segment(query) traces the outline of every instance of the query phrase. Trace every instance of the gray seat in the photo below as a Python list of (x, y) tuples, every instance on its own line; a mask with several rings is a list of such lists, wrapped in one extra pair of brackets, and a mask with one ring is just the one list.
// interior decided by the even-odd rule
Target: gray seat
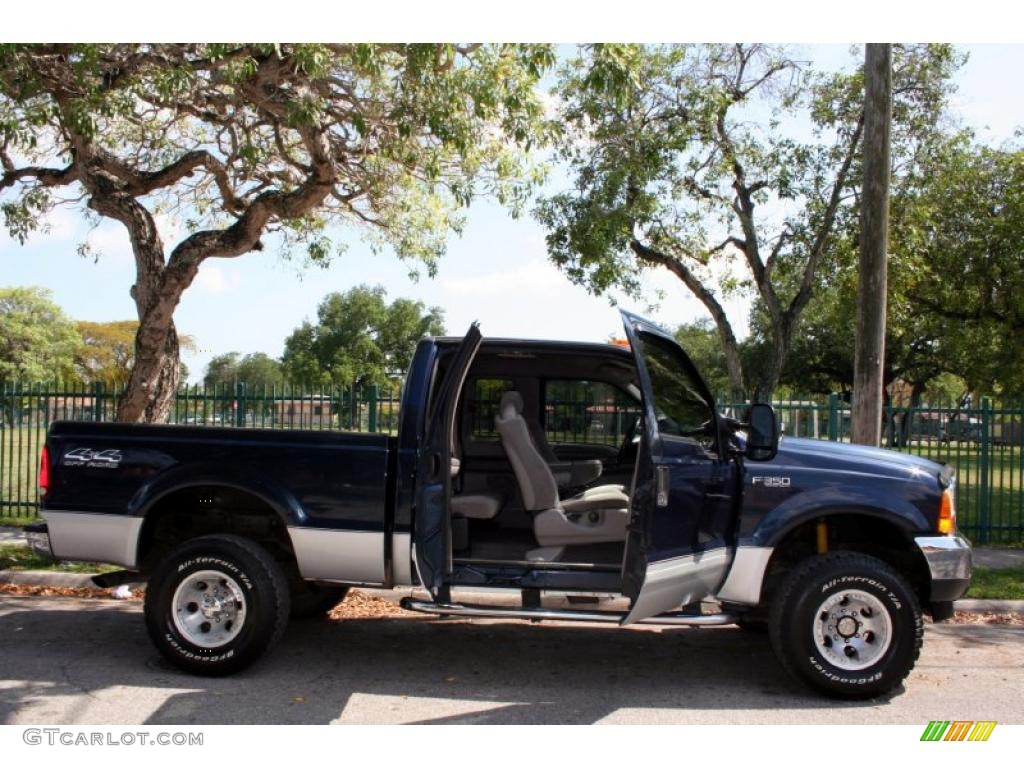
[(598, 486), (568, 499), (560, 499), (554, 475), (533, 441), (522, 414), (523, 400), (517, 392), (511, 391), (503, 394), (495, 421), (502, 445), (511, 464), (522, 496), (524, 508), (534, 515), (533, 526), (536, 539), (547, 552), (534, 551), (530, 559), (556, 559), (564, 546), (625, 541), (629, 514), (629, 498), (621, 485)]
[(497, 516), (501, 507), (501, 501), (499, 497), (487, 494), (470, 494), (464, 495), (452, 496), (450, 508), (453, 515), (470, 519), (489, 520)]

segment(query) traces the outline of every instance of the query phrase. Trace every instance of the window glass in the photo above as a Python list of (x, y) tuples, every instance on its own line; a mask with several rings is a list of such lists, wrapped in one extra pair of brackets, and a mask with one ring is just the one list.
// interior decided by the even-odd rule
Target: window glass
[(467, 403), (467, 415), (470, 421), (470, 438), (474, 440), (498, 440), (498, 435), (495, 428), (495, 416), (497, 415), (501, 398), (505, 392), (514, 389), (512, 380), (506, 379), (477, 379), (472, 382), (470, 389), (470, 397)]
[(686, 363), (678, 348), (674, 345), (656, 336), (641, 333), (640, 340), (643, 355), (650, 376), (656, 417), (660, 434), (700, 445), (707, 450), (715, 450), (713, 411), (701, 394), (702, 388), (695, 374)]
[(640, 412), (639, 404), (631, 397), (614, 385), (599, 381), (571, 380), (547, 380), (544, 390), (544, 425), (546, 441), (551, 445), (564, 444), (587, 444), (619, 446)]

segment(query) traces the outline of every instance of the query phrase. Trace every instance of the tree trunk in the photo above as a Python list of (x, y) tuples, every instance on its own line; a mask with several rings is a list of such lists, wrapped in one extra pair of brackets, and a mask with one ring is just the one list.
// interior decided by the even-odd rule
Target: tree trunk
[(118, 402), (117, 421), (132, 423), (159, 423), (167, 421), (179, 385), (180, 373), (179, 344), (175, 326), (172, 321), (167, 329), (154, 328), (152, 323), (145, 329), (140, 325), (135, 344), (135, 360), (128, 383)]
[(137, 251), (136, 256), (140, 265), (137, 282), (131, 291), (137, 306), (140, 324), (135, 341), (135, 360), (129, 382), (118, 404), (118, 421), (154, 423), (166, 421), (174, 402), (180, 378), (180, 364), (179, 343), (173, 316), (182, 295), (192, 282), (198, 271), (198, 262), (180, 262), (165, 267), (161, 256), (158, 264), (151, 258), (143, 269), (146, 259)]
[(886, 324), (888, 221), (890, 166), (890, 136), (892, 101), (892, 50), (890, 44), (868, 44), (866, 48), (865, 69), (865, 90), (864, 181), (861, 202), (861, 232), (857, 332), (855, 346), (854, 384), (852, 414), (852, 443), (877, 446), (881, 437), (883, 378)]
[(715, 322), (723, 348), (730, 382), (730, 396), (734, 403), (743, 403), (746, 399), (746, 393), (743, 369), (739, 351), (739, 346), (731, 327), (727, 322), (724, 326)]

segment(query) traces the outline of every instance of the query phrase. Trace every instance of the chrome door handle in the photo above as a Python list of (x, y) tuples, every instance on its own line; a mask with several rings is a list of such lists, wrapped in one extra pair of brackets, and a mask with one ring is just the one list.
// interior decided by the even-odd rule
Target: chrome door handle
[(656, 471), (656, 507), (667, 507), (669, 499), (670, 477), (670, 468), (666, 466), (657, 466)]

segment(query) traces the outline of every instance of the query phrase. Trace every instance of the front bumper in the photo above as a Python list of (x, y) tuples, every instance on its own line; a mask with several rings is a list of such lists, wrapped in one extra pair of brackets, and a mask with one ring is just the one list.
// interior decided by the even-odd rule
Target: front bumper
[(931, 577), (930, 599), (932, 603), (953, 601), (963, 596), (970, 586), (972, 567), (972, 550), (969, 542), (961, 536), (930, 536), (915, 538), (915, 542), (921, 551), (927, 563)]

